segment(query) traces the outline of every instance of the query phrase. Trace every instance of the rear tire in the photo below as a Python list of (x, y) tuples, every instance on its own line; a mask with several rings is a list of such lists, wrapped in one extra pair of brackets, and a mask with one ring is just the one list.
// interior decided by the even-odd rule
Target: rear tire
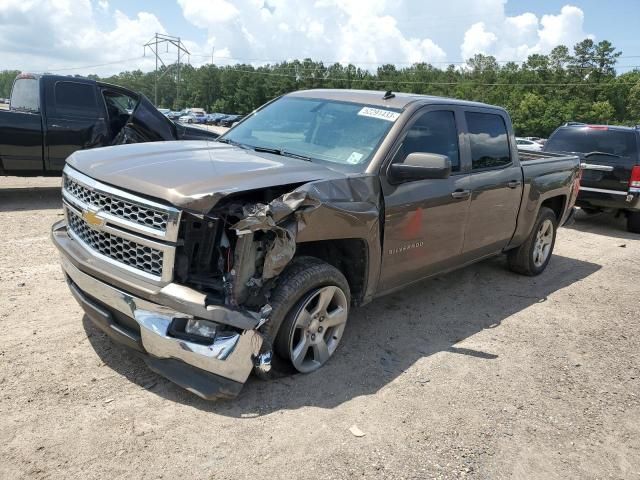
[(627, 212), (627, 230), (632, 233), (640, 233), (640, 212), (636, 211), (632, 212)]
[(508, 252), (508, 258), (509, 268), (513, 271), (520, 274), (530, 276), (535, 276), (541, 274), (547, 266), (551, 258), (555, 242), (557, 227), (557, 219), (554, 212), (550, 209), (546, 207), (541, 207), (537, 218), (533, 228), (529, 236), (521, 246)]

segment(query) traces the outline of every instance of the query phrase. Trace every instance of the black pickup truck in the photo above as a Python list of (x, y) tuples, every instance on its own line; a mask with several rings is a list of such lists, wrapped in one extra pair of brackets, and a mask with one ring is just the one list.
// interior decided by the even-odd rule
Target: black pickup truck
[(218, 134), (201, 129), (174, 124), (163, 115), (143, 96), (124, 88), (84, 78), (48, 75), (21, 74), (15, 79), (12, 90), (9, 110), (0, 110), (0, 175), (60, 175), (67, 157), (77, 150), (127, 143), (175, 140), (214, 140)]
[(567, 152), (578, 155), (581, 159), (583, 171), (579, 195), (576, 203), (587, 213), (595, 213), (606, 210), (626, 214), (628, 230), (633, 233), (640, 233), (640, 127), (634, 127), (599, 125), (590, 125), (574, 122), (563, 125), (555, 131), (544, 146), (544, 151)]
[(53, 226), (53, 239), (60, 252), (69, 287), (92, 321), (116, 340), (140, 351), (151, 368), (205, 398), (236, 395), (252, 369), (266, 377), (288, 360), (298, 372), (309, 372), (322, 366), (338, 348), (351, 308), (422, 279), (458, 268), (491, 256), (507, 252), (510, 269), (525, 275), (540, 275), (551, 259), (557, 229), (570, 217), (579, 186), (578, 156), (518, 152), (510, 118), (501, 107), (428, 96), (345, 90), (312, 90), (288, 94), (259, 109), (214, 142), (174, 142), (171, 149), (152, 143), (76, 152), (68, 159), (63, 182), (65, 219)]

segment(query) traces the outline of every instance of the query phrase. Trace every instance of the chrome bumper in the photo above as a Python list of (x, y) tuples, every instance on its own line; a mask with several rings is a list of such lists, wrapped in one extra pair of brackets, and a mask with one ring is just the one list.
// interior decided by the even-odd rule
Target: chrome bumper
[[(116, 322), (112, 322), (105, 327), (113, 330), (114, 336), (125, 337), (123, 343), (130, 345), (138, 341), (145, 353), (156, 359), (174, 359), (201, 370), (238, 383), (244, 383), (253, 368), (255, 355), (259, 352), (263, 339), (253, 328), (240, 332), (220, 324), (212, 345), (205, 345), (173, 337), (169, 333), (169, 328), (174, 318), (194, 318), (193, 315), (143, 299), (112, 286), (80, 270), (70, 259), (64, 249), (57, 245), (61, 251), (61, 261), (62, 267), (69, 281), (72, 292), (89, 316), (89, 309), (94, 314), (109, 318), (110, 314), (104, 307), (127, 316), (139, 325), (140, 335), (132, 334)], [(200, 394), (195, 388), (194, 393)]]
[[(140, 327), (140, 336), (142, 345), (146, 353), (158, 358), (171, 358), (178, 359), (192, 366), (237, 382), (244, 383), (253, 368), (253, 358), (259, 351), (262, 341), (261, 336), (254, 330), (247, 330), (242, 333), (230, 331), (217, 334), (212, 345), (203, 345), (172, 337), (168, 333), (169, 327), (174, 318), (191, 318), (190, 316), (130, 295), (114, 288), (82, 272), (62, 256), (62, 268), (77, 289), (86, 295), (135, 320)], [(118, 333), (123, 334), (122, 329)]]
[(153, 304), (164, 306), (175, 311), (183, 312), (189, 316), (209, 320), (216, 323), (228, 325), (243, 330), (253, 330), (261, 322), (259, 313), (230, 309), (223, 305), (208, 304), (206, 294), (180, 284), (170, 283), (163, 285), (148, 282), (139, 276), (131, 275), (125, 270), (103, 261), (81, 243), (71, 238), (68, 233), (65, 221), (63, 220), (52, 226), (52, 241), (61, 253), (69, 262), (82, 271), (88, 273), (93, 277), (121, 291), (127, 292), (132, 296), (147, 300)]

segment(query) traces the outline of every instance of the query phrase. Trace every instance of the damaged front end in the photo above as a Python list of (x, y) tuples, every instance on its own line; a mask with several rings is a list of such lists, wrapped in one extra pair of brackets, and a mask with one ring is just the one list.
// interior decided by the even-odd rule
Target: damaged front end
[[(207, 214), (189, 213), (189, 204), (185, 204), (181, 225), (182, 245), (177, 249), (175, 275), (177, 280), (207, 294), (207, 301), (250, 310), (264, 323), (268, 316), (270, 291), (274, 288), (278, 277), (295, 256), (298, 243), (342, 238), (350, 234), (369, 239), (377, 245), (379, 221), (379, 189), (374, 177), (365, 176), (307, 183), (299, 186), (285, 186), (212, 199), (215, 204)], [(199, 208), (208, 208), (200, 197), (196, 201)]]
[[(282, 318), (272, 319), (271, 295), (278, 284), (279, 276), (295, 256), (299, 243), (312, 245), (319, 241), (342, 240), (347, 233), (368, 240), (370, 253), (379, 254), (379, 237), (380, 193), (375, 176), (356, 177), (313, 182), (295, 186), (290, 185), (211, 199), (214, 204), (208, 214), (184, 213), (181, 226), (183, 244), (177, 250), (175, 274), (177, 281), (206, 294), (206, 304), (220, 304), (249, 313), (258, 320), (254, 328), (264, 340), (263, 346), (254, 359), (255, 370), (260, 376), (269, 372), (272, 356), (271, 345)], [(201, 197), (197, 201), (198, 208), (209, 208)], [(377, 276), (377, 269), (369, 270), (370, 275)], [(361, 296), (357, 301), (363, 301), (365, 284)], [(353, 263), (367, 260), (354, 258)]]
[[(284, 185), (236, 193), (201, 195), (173, 203), (179, 213), (174, 240), (165, 238), (169, 244), (148, 237), (150, 230), (118, 217), (115, 209), (103, 218), (90, 202), (106, 196), (129, 203), (137, 208), (148, 207), (161, 211), (161, 205), (100, 183), (68, 167), (63, 185), (65, 220), (53, 226), (53, 238), (62, 255), (62, 263), (71, 291), (92, 321), (113, 338), (140, 351), (151, 368), (205, 399), (236, 396), (252, 370), (264, 375), (269, 371), (272, 357), (271, 344), (282, 319), (273, 317), (271, 300), (281, 274), (300, 250), (317, 243), (339, 241), (347, 234), (367, 241), (369, 255), (379, 255), (380, 188), (375, 177), (363, 176)], [(112, 248), (121, 234), (126, 248), (137, 245), (145, 251), (159, 245), (171, 250), (171, 276), (168, 282), (140, 279), (130, 258), (123, 259), (121, 250)], [(378, 272), (370, 267), (363, 282), (363, 297), (367, 286)], [(124, 270), (121, 261), (130, 262)], [(79, 194), (89, 189), (92, 195)], [(105, 243), (112, 249), (104, 251)], [(353, 258), (354, 263), (364, 259)]]

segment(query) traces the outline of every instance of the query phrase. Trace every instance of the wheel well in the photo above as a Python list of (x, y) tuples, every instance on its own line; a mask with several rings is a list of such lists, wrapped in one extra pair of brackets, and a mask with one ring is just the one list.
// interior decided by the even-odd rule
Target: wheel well
[(544, 200), (541, 207), (546, 207), (551, 209), (555, 214), (557, 220), (560, 221), (564, 210), (564, 206), (566, 201), (566, 196), (557, 196)]
[(301, 243), (297, 245), (296, 256), (310, 256), (318, 258), (328, 263), (341, 271), (347, 280), (351, 291), (352, 304), (358, 305), (362, 300), (365, 288), (368, 262), (368, 249), (365, 241), (361, 239), (341, 239), (339, 240), (327, 240)]

